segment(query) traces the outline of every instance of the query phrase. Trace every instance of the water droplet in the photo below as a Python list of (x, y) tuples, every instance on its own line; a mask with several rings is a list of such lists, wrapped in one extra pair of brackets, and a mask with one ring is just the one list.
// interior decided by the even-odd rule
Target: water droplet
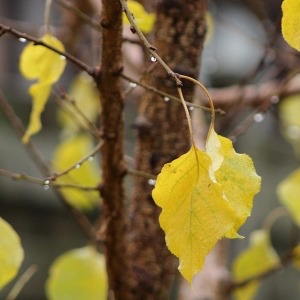
[(27, 39), (22, 37), (21, 38), (20, 36), (19, 41), (23, 43), (27, 42)]
[(191, 105), (189, 108), (190, 111), (193, 111), (194, 109), (193, 105), (192, 107)]
[(44, 183), (43, 188), (44, 190), (48, 190), (49, 189), (49, 185), (45, 184)]
[(75, 169), (79, 169), (81, 167), (81, 163), (80, 165), (79, 163), (75, 165)]
[(93, 161), (94, 160), (94, 156), (90, 156), (88, 159), (88, 161)]
[(164, 97), (164, 101), (167, 102), (171, 99), (168, 97)]
[(50, 184), (50, 180), (45, 180), (44, 183), (44, 185), (49, 185)]
[(63, 54), (62, 56), (61, 54), (60, 59), (65, 60), (66, 60), (66, 58)]
[(149, 179), (148, 182), (149, 185), (154, 186), (156, 182), (156, 180), (154, 179)]
[(253, 120), (258, 123), (263, 121), (265, 117), (266, 116), (262, 113), (257, 113), (253, 116)]
[(130, 82), (129, 85), (131, 88), (136, 88), (137, 86), (138, 85), (134, 82)]
[(270, 100), (272, 104), (277, 104), (279, 101), (280, 100), (278, 96), (274, 95), (275, 96), (272, 96)]
[(152, 56), (150, 58), (151, 62), (156, 62), (157, 61), (156, 57)]

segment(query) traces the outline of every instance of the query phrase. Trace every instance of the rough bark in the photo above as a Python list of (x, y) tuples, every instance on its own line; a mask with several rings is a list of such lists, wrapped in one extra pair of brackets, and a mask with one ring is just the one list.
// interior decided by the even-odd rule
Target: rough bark
[[(158, 219), (160, 210), (153, 201), (151, 194), (153, 186), (149, 185), (148, 180), (143, 178), (136, 178), (130, 208), (130, 229), (129, 242), (130, 258), (134, 279), (131, 289), (131, 299), (167, 299), (170, 289), (170, 285), (177, 263), (166, 247), (163, 233), (159, 226)], [(146, 93), (141, 101), (138, 118), (136, 122), (137, 134), (136, 165), (139, 170), (149, 172), (153, 174), (158, 174), (164, 164), (178, 157), (189, 149), (189, 137), (186, 120), (182, 106), (174, 102), (164, 102), (162, 98), (154, 94)], [(205, 20), (206, 0), (196, 1), (176, 1), (164, 0), (157, 3), (157, 20), (155, 28), (154, 46), (158, 48), (158, 53), (175, 72), (188, 75), (197, 78), (199, 71), (199, 61), (206, 29)], [(148, 83), (170, 94), (177, 95), (175, 83), (161, 67), (157, 65), (148, 79)], [(183, 93), (187, 100), (191, 100), (193, 92), (193, 86), (185, 81), (183, 88)]]
[(128, 283), (127, 285), (128, 272), (126, 256), (125, 233), (125, 197), (123, 185), (123, 178), (125, 173), (124, 160), (124, 151), (123, 147), (124, 139), (124, 131), (123, 113), (124, 101), (121, 89), (121, 84), (119, 75), (122, 70), (122, 56), (121, 52), (122, 40), (122, 8), (118, 0), (103, 0), (101, 24), (103, 28), (102, 39), (102, 47), (101, 69), (98, 75), (98, 85), (100, 93), (101, 107), (101, 133), (104, 143), (101, 149), (102, 163), (102, 182), (100, 186), (100, 190), (103, 200), (103, 219), (101, 231), (101, 238), (104, 244), (105, 249), (107, 269), (109, 281), (110, 293), (113, 294), (113, 299), (130, 299), (128, 296)]

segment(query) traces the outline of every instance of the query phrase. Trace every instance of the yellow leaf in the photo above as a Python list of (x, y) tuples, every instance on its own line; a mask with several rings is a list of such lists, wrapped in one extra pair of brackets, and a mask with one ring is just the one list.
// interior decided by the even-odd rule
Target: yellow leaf
[[(65, 58), (54, 52), (40, 45), (35, 45), (31, 42), (22, 51), (20, 59), (20, 70), (23, 76), (28, 79), (35, 79), (38, 81), (30, 87), (29, 92), (33, 99), (33, 108), (31, 113), (29, 126), (23, 138), (23, 142), (27, 143), (32, 135), (38, 132), (41, 128), (40, 116), (43, 111), (51, 90), (52, 84), (56, 82), (60, 77), (65, 67), (66, 63)], [(65, 51), (61, 42), (49, 34), (45, 34), (41, 39), (45, 43), (61, 51)]]
[(244, 154), (236, 153), (230, 140), (218, 135), (211, 128), (206, 147), (206, 153), (199, 150), (193, 146), (188, 152), (164, 167), (158, 177), (152, 194), (156, 204), (163, 209), (159, 219), (160, 225), (165, 232), (167, 245), (171, 252), (179, 258), (180, 263), (179, 270), (186, 279), (191, 281), (193, 277), (202, 267), (206, 256), (220, 238), (224, 237), (233, 238), (239, 238), (237, 231), (251, 213), (254, 195), (260, 190), (260, 178), (256, 173), (251, 158)]
[(91, 247), (84, 247), (82, 248), (76, 249), (66, 252), (55, 260), (50, 269), (50, 275), (46, 284), (46, 289), (47, 295), (50, 300), (103, 300), (107, 299), (107, 276), (105, 266), (105, 260), (104, 256)]
[(284, 38), (290, 46), (298, 50), (299, 52), (300, 48), (300, 13), (299, 15), (300, 7), (300, 1), (298, 0), (284, 0), (282, 3), (282, 10), (283, 14), (282, 21), (282, 33)]
[(291, 215), (295, 223), (299, 226), (300, 226), (300, 169), (298, 169), (292, 173), (285, 179), (280, 183), (277, 189), (277, 192), (281, 203), (284, 205)]
[[(100, 112), (100, 107), (99, 94), (95, 86), (95, 83), (91, 77), (84, 72), (82, 72), (75, 78), (71, 85), (70, 90), (68, 94), (71, 99), (75, 102), (76, 106), (84, 116), (86, 118), (91, 122), (93, 122), (97, 119)], [(66, 109), (60, 109), (58, 112), (58, 117), (59, 121), (63, 128), (64, 132), (66, 135), (75, 133), (77, 131), (81, 128), (79, 125), (86, 127), (86, 123), (83, 117), (74, 107), (69, 105), (64, 108)]]
[(300, 156), (300, 120), (299, 116), (300, 112), (300, 95), (299, 94), (291, 96), (284, 99), (284, 101), (280, 102), (279, 109), (280, 124), (284, 137), (290, 142), (294, 149), (296, 155)]
[[(63, 171), (74, 165), (88, 153), (92, 148), (92, 139), (88, 136), (83, 134), (66, 139), (57, 147), (53, 156), (53, 164), (57, 172)], [(68, 184), (72, 184), (92, 187), (96, 187), (100, 180), (94, 160), (85, 162), (78, 168), (76, 168), (64, 175), (57, 178), (56, 182)], [(85, 191), (75, 188), (62, 188), (61, 190), (63, 194), (70, 203), (75, 206), (82, 209), (90, 209), (99, 204), (100, 199), (99, 192), (95, 191)]]
[[(51, 50), (40, 45), (34, 45), (34, 43), (29, 43), (23, 50), (20, 57), (20, 70), (23, 76), (28, 79), (36, 79), (43, 82), (51, 83), (55, 83), (60, 77), (64, 70), (66, 64), (66, 60), (58, 54)], [(49, 34), (45, 34), (41, 39), (44, 43), (57, 49), (63, 52), (65, 50), (63, 45), (58, 39), (53, 36)]]
[[(136, 1), (131, 0), (127, 0), (127, 4), (130, 11), (133, 15), (136, 23), (138, 27), (142, 32), (147, 33), (151, 32), (153, 28), (155, 20), (155, 14), (146, 12), (144, 8), (141, 4)], [(128, 25), (130, 24), (125, 14), (123, 16), (123, 22)]]
[(253, 197), (259, 192), (261, 184), (261, 178), (256, 173), (252, 160), (248, 155), (236, 153), (230, 140), (226, 138), (216, 134), (214, 130), (212, 130), (207, 143), (207, 154), (211, 156), (212, 162), (213, 176), (218, 183), (222, 185), (222, 190), (232, 208), (234, 209), (236, 218), (233, 230), (225, 235), (230, 238), (234, 238), (238, 237), (236, 232), (245, 222), (248, 217), (250, 216), (253, 204)]
[(0, 290), (10, 281), (15, 277), (20, 267), (24, 257), (24, 252), (18, 234), (14, 230), (4, 219), (0, 218), (0, 269), (1, 267), (0, 276)]
[[(258, 230), (251, 233), (250, 244), (249, 248), (242, 252), (235, 260), (233, 264), (232, 270), (233, 278), (235, 282), (240, 282), (253, 277), (261, 274), (280, 264), (280, 260), (278, 256), (272, 247), (270, 241), (269, 232), (262, 230)], [(254, 280), (245, 286), (235, 290), (234, 295), (236, 300), (249, 300), (253, 299), (260, 284), (259, 280)]]
[(166, 235), (166, 243), (171, 252), (178, 257), (180, 262), (179, 269), (182, 275), (190, 282), (195, 274), (203, 267), (204, 261), (206, 256), (216, 243), (220, 239), (228, 232), (232, 229), (235, 223), (235, 213), (223, 197), (220, 185), (212, 181), (208, 174), (211, 163), (210, 157), (205, 153), (194, 147), (192, 147), (188, 152), (170, 163), (165, 165), (159, 175), (154, 189), (152, 194), (156, 204), (162, 208), (162, 212), (159, 218), (160, 224)]
[(49, 96), (51, 89), (51, 84), (45, 83), (35, 83), (30, 87), (29, 92), (32, 97), (32, 109), (31, 111), (29, 124), (27, 129), (22, 139), (22, 142), (26, 144), (28, 143), (31, 136), (40, 131), (41, 127), (42, 127), (40, 117), (43, 111)]

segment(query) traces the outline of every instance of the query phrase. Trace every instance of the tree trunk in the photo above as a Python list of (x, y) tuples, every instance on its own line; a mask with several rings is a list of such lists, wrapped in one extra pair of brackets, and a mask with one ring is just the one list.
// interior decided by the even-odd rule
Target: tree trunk
[[(146, 178), (135, 178), (133, 194), (130, 205), (129, 238), (129, 252), (133, 275), (133, 280), (131, 290), (131, 299), (168, 299), (171, 281), (175, 272), (177, 263), (175, 258), (166, 247), (164, 235), (159, 225), (158, 220), (160, 210), (153, 201), (151, 194), (153, 187)], [(145, 171), (157, 175), (164, 164), (176, 158), (188, 150), (190, 146), (190, 141), (185, 114), (182, 106), (174, 101), (164, 101), (161, 97), (154, 94), (144, 93), (139, 109), (139, 115), (136, 122), (137, 134), (136, 164), (138, 170)], [(162, 0), (157, 3), (157, 19), (154, 31), (155, 35), (153, 45), (158, 48), (158, 53), (171, 68), (175, 72), (197, 78), (199, 73), (200, 58), (206, 29), (205, 20), (206, 0), (193, 1)], [(176, 84), (161, 66), (156, 65), (149, 77), (147, 84), (154, 86), (158, 89), (170, 94), (177, 96)], [(186, 100), (191, 101), (194, 88), (189, 82), (184, 82), (183, 91)]]
[(99, 189), (103, 199), (103, 218), (100, 238), (104, 245), (109, 283), (110, 293), (113, 293), (113, 299), (125, 300), (130, 299), (128, 295), (128, 269), (126, 257), (126, 252), (125, 235), (126, 231), (125, 224), (125, 196), (123, 182), (125, 173), (124, 158), (124, 122), (123, 117), (124, 101), (121, 89), (120, 74), (122, 71), (122, 55), (121, 51), (122, 43), (122, 8), (119, 0), (103, 0), (101, 24), (103, 28), (102, 37), (102, 50), (101, 67), (97, 77), (97, 82), (100, 93), (101, 109), (101, 135), (104, 142), (101, 149), (102, 173), (102, 182)]

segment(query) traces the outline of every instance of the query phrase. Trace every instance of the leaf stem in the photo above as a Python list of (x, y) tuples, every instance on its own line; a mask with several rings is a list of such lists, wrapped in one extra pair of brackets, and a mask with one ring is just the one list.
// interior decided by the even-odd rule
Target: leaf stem
[(195, 84), (199, 86), (203, 91), (207, 97), (208, 100), (210, 105), (211, 113), (211, 121), (207, 137), (209, 137), (211, 132), (214, 128), (215, 115), (215, 111), (212, 99), (208, 91), (202, 83), (195, 79), (191, 77), (185, 75), (177, 74), (178, 78), (183, 79), (185, 79), (191, 81)]
[(193, 137), (193, 134), (192, 123), (188, 108), (187, 109), (187, 105), (184, 99), (183, 92), (182, 94), (182, 89), (179, 87), (177, 87), (178, 93), (185, 111), (185, 112), (187, 119), (190, 136), (192, 146), (193, 145), (195, 145)]

